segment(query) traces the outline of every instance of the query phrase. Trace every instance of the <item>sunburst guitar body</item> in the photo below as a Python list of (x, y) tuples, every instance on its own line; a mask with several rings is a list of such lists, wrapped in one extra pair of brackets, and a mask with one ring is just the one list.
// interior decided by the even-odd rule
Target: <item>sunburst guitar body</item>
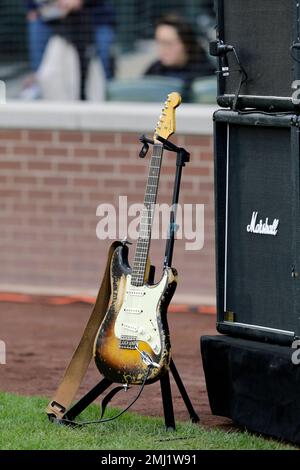
[(150, 285), (146, 282), (141, 286), (134, 286), (131, 282), (131, 271), (127, 259), (128, 246), (121, 246), (115, 250), (111, 263), (111, 297), (108, 310), (99, 330), (94, 350), (96, 364), (99, 370), (106, 378), (118, 383), (139, 384), (143, 382), (148, 365), (142, 359), (141, 352), (146, 352), (159, 367), (152, 368), (148, 378), (148, 382), (153, 382), (161, 377), (169, 365), (170, 357), (170, 341), (167, 320), (167, 309), (177, 285), (177, 271), (173, 268), (166, 268), (161, 279), (157, 284)]

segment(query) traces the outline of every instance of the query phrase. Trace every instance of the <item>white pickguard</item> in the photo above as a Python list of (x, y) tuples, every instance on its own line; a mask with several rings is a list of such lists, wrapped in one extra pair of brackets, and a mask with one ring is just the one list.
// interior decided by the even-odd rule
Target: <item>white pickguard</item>
[(157, 312), (160, 300), (168, 282), (168, 271), (165, 271), (161, 280), (158, 284), (151, 286), (147, 285), (139, 286), (133, 286), (131, 283), (131, 274), (127, 275), (126, 293), (123, 304), (119, 312), (115, 325), (115, 336), (120, 339), (123, 336), (136, 337), (136, 341), (143, 341), (149, 344), (155, 354), (159, 354), (162, 348), (157, 318)]

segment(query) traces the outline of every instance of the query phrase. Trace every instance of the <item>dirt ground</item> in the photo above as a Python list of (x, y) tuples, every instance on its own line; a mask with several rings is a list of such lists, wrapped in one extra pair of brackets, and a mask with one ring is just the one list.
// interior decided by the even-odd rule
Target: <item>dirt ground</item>
[[(51, 397), (59, 382), (91, 312), (91, 306), (83, 303), (77, 303), (61, 306), (29, 303), (0, 302), (0, 339), (5, 341), (7, 350), (7, 365), (0, 365), (0, 390), (26, 395), (37, 395)], [(197, 313), (169, 313), (169, 321), (172, 343), (173, 358), (196, 410), (200, 414), (202, 424), (206, 426), (232, 427), (232, 422), (228, 419), (212, 416), (209, 406), (200, 354), (200, 336), (207, 334), (215, 334), (215, 317), (211, 315), (205, 315)], [(163, 416), (159, 382), (146, 387), (142, 395), (132, 409), (142, 414), (154, 416)], [(175, 384), (172, 378), (172, 387), (176, 420), (188, 420), (189, 417)], [(79, 395), (87, 391), (101, 379), (96, 367), (92, 362)], [(133, 399), (137, 392), (137, 388), (133, 387), (127, 394), (121, 393), (114, 398), (112, 404), (117, 406), (124, 407)]]

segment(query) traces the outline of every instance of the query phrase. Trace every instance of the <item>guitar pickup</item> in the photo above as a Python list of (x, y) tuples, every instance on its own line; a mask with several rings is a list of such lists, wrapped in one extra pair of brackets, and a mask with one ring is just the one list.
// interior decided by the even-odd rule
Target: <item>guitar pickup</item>
[(139, 314), (143, 313), (143, 310), (142, 309), (132, 308), (124, 308), (124, 312), (132, 314)]
[(138, 330), (137, 329), (135, 326), (125, 323), (122, 323), (122, 326), (123, 328), (128, 330), (134, 333), (137, 333)]
[(125, 293), (131, 296), (142, 297), (147, 294), (145, 293), (147, 292), (140, 290), (129, 290)]

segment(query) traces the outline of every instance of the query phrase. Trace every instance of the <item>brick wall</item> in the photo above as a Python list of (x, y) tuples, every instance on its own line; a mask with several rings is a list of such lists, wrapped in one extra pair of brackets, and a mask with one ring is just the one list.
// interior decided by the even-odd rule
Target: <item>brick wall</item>
[[(148, 167), (148, 162), (138, 158), (137, 133), (115, 132), (68, 131), (9, 129), (1, 128), (0, 136), (0, 291), (12, 285), (17, 290), (21, 285), (56, 291), (93, 291), (98, 288), (109, 242), (97, 240), (96, 226), (99, 219), (96, 215), (96, 209), (99, 203), (117, 203), (119, 195), (127, 195), (129, 202), (142, 203)], [(180, 281), (177, 293), (177, 301), (186, 300), (192, 303), (201, 296), (214, 296), (215, 283), (214, 256), (213, 186), (212, 138), (208, 136), (189, 136), (180, 135), (172, 140), (191, 151), (191, 163), (184, 169), (180, 202), (205, 204), (205, 245), (201, 251), (184, 251), (184, 241), (176, 242), (174, 264), (178, 269)], [(159, 194), (159, 202), (170, 202), (174, 175), (174, 155), (165, 152)], [(160, 270), (164, 252), (164, 241), (153, 241), (150, 257)]]

